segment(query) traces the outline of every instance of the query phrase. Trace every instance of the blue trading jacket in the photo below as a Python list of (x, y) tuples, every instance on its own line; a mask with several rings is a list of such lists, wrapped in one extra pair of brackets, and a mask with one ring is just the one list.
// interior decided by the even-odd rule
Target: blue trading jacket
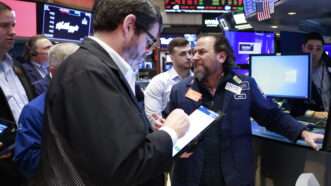
[[(238, 186), (245, 185), (254, 185), (254, 165), (251, 128), (251, 122), (250, 118), (252, 117), (260, 124), (271, 130), (282, 134), (292, 140), (296, 140), (299, 136), (304, 127), (295, 120), (289, 115), (282, 112), (276, 104), (264, 97), (258, 88), (256, 82), (251, 77), (240, 76), (241, 81), (236, 80), (234, 73), (228, 73), (219, 84), (212, 102), (210, 102), (206, 105), (203, 101), (206, 95), (197, 81), (193, 78), (189, 78), (175, 85), (172, 89), (170, 97), (170, 101), (165, 111), (166, 115), (175, 108), (182, 108), (188, 115), (201, 105), (212, 107), (214, 111), (224, 113), (223, 119), (217, 121), (215, 129), (219, 132), (219, 146), (214, 147), (219, 149), (220, 153), (220, 165), (216, 165), (222, 172), (226, 185)], [(193, 151), (193, 155), (187, 159), (178, 159), (175, 163), (172, 182), (174, 186), (185, 186), (183, 185), (197, 186), (200, 184), (204, 159), (211, 157), (206, 157), (203, 149), (199, 143)], [(196, 102), (186, 97), (185, 94), (189, 88), (194, 90), (203, 94), (202, 99)], [(228, 90), (225, 90), (225, 86), (228, 82), (235, 85), (239, 86), (243, 89), (240, 94), (236, 94)]]
[(14, 156), (14, 161), (16, 161), (20, 171), (27, 177), (33, 176), (36, 172), (39, 162), (40, 156), (41, 134), (43, 119), (45, 103), (46, 93), (44, 93), (39, 96), (33, 100), (23, 108), (21, 115), (19, 119), (19, 128), (17, 132), (16, 141), (15, 151)]

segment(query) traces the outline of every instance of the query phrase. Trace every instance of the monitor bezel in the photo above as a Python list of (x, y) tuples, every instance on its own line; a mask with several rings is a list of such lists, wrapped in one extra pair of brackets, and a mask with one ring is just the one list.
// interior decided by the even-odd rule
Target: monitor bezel
[(295, 96), (277, 95), (269, 95), (265, 94), (267, 97), (274, 98), (294, 99), (300, 99), (309, 100), (311, 97), (311, 88), (312, 84), (311, 77), (311, 70), (312, 66), (311, 61), (311, 55), (309, 54), (304, 53), (301, 53), (297, 54), (288, 54), (284, 55), (270, 54), (253, 54), (249, 55), (249, 76), (253, 78), (252, 75), (252, 57), (257, 57), (262, 56), (260, 57), (271, 56), (307, 56), (308, 58), (308, 79), (308, 90), (307, 97)]

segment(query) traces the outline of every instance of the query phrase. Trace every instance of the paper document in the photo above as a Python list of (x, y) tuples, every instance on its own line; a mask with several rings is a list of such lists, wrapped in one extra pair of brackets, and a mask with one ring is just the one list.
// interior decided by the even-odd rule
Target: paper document
[(197, 136), (205, 129), (214, 121), (218, 118), (219, 114), (210, 110), (203, 106), (201, 106), (189, 115), (190, 126), (186, 134), (178, 140), (173, 148), (173, 153), (172, 155), (174, 156), (179, 152), (187, 145)]

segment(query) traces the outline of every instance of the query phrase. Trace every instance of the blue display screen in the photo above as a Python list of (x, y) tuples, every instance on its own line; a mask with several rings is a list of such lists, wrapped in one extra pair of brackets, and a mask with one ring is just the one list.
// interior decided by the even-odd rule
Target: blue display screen
[(326, 53), (330, 58), (331, 56), (331, 44), (325, 44), (324, 47), (324, 49)]
[(237, 64), (248, 64), (249, 62), (249, 55), (252, 54), (273, 54), (275, 51), (274, 33), (270, 32), (225, 32), (225, 35), (233, 49)]
[(310, 92), (310, 59), (309, 55), (296, 55), (276, 56), (272, 55), (268, 56), (257, 56), (253, 55), (250, 59), (250, 76), (254, 78), (262, 91), (265, 95), (273, 97), (292, 98), (300, 98), (305, 99), (309, 98)]
[(255, 2), (256, 4), (255, 0), (245, 0), (243, 1), (244, 5), (244, 11), (246, 16), (249, 17), (255, 13), (256, 13), (256, 6)]
[(7, 130), (7, 126), (3, 124), (0, 123), (0, 133), (2, 133), (6, 128)]
[(50, 4), (44, 4), (42, 12), (42, 28), (40, 32), (51, 39), (57, 40), (72, 41), (81, 41), (87, 36), (91, 33), (91, 28), (92, 14), (89, 12), (80, 10), (72, 9)]
[(248, 76), (249, 74), (249, 70), (247, 69), (233, 69), (234, 72), (240, 75), (244, 75)]

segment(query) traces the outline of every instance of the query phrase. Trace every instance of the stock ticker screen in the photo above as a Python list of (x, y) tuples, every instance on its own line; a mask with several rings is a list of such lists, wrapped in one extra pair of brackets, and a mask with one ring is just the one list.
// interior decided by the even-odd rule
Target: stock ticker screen
[(85, 37), (89, 35), (91, 31), (91, 27), (92, 15), (90, 12), (79, 10), (67, 8), (55, 5), (48, 4), (44, 4), (42, 14), (43, 12), (42, 27), (42, 34), (43, 34), (51, 39), (57, 40), (70, 41), (82, 41)]
[(243, 0), (165, 0), (165, 11), (168, 12), (179, 12), (198, 13), (211, 13), (232, 12), (243, 12)]

